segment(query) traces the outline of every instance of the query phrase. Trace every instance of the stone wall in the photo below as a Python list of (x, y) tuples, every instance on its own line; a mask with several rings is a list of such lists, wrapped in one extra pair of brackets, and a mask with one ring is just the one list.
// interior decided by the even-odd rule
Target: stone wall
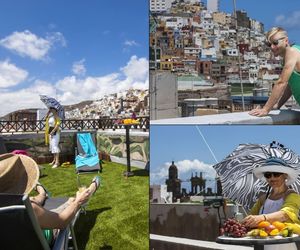
[[(0, 137), (4, 143), (7, 152), (11, 152), (14, 150), (26, 150), (27, 153), (40, 164), (51, 162), (53, 158), (52, 154), (49, 151), (49, 147), (45, 145), (44, 133), (25, 133), (21, 134), (14, 134), (0, 135)], [(125, 134), (124, 130), (119, 130), (113, 131), (107, 130), (99, 130), (97, 133), (97, 149), (99, 153), (100, 159), (109, 160), (111, 156), (126, 158), (126, 149)], [(130, 131), (130, 138), (131, 160), (143, 162), (145, 165), (149, 160), (149, 133), (143, 132)], [(61, 163), (68, 161), (74, 163), (75, 157), (75, 149), (76, 145), (75, 134), (74, 132), (62, 132), (60, 142), (61, 151), (60, 158)]]
[[(14, 134), (2, 135), (6, 149), (7, 152), (11, 152), (14, 150), (26, 150), (27, 154), (33, 158), (38, 164), (50, 163), (53, 159), (53, 155), (49, 152), (49, 147), (45, 143), (44, 133), (25, 133), (23, 134)], [(63, 132), (61, 133), (60, 146), (61, 150), (60, 159), (61, 163), (67, 161), (74, 162), (75, 149), (74, 146), (75, 141), (74, 140), (74, 133)]]
[[(126, 136), (124, 130), (109, 130), (101, 131), (99, 130), (97, 134), (97, 147), (99, 151), (111, 156), (112, 160), (119, 159), (116, 161), (121, 163), (126, 164)], [(132, 131), (131, 129), (130, 134), (130, 141), (131, 163), (132, 166), (140, 167), (144, 168), (146, 164), (149, 160), (149, 132)]]

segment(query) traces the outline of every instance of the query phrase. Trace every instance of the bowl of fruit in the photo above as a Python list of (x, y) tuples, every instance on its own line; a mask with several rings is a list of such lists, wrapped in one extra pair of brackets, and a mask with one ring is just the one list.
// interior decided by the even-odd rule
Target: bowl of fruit
[(241, 223), (235, 219), (230, 218), (225, 221), (223, 225), (220, 229), (220, 235), (225, 236), (237, 238), (245, 237), (257, 239), (279, 238), (283, 238), (296, 236), (300, 235), (300, 225), (292, 223), (286, 223), (278, 221), (271, 222), (267, 221), (263, 221), (259, 222), (255, 228), (247, 228)]

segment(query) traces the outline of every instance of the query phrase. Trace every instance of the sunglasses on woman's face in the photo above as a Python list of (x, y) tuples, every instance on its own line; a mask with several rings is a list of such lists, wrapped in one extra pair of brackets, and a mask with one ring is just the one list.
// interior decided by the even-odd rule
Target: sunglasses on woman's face
[(279, 40), (280, 41), (286, 38), (287, 37), (283, 37), (281, 38), (280, 38), (271, 42), (266, 41), (268, 42), (264, 43), (269, 47), (271, 47), (271, 45), (277, 46), (279, 44)]
[(268, 179), (272, 177), (270, 176), (276, 177), (276, 178), (282, 175), (284, 173), (272, 172), (265, 172), (264, 175), (265, 178)]

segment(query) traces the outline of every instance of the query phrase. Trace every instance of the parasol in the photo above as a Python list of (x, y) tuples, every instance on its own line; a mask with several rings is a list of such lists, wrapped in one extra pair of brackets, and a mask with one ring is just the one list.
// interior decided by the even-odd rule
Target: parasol
[(40, 95), (40, 99), (49, 109), (52, 108), (56, 109), (59, 117), (63, 120), (65, 117), (64, 107), (58, 102), (55, 98), (44, 95)]
[[(263, 164), (266, 160), (273, 157), (281, 159), (296, 169), (300, 168), (300, 156), (289, 149), (285, 147), (281, 144), (274, 141), (269, 145), (255, 144), (241, 144), (227, 157), (222, 161), (213, 166), (220, 178), (222, 186), (223, 195), (240, 204), (249, 211), (262, 192), (266, 192), (268, 186), (267, 183), (256, 178), (253, 173), (253, 169)], [(297, 181), (290, 187), (299, 193), (300, 189), (300, 179), (298, 175)]]

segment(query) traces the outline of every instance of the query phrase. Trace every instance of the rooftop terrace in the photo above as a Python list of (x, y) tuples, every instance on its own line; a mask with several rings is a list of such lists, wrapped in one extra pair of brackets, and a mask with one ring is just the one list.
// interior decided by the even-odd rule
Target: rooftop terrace
[[(136, 249), (149, 249), (148, 200), (149, 202), (148, 191), (148, 171), (140, 169), (132, 168), (135, 176), (128, 178), (123, 177), (123, 171), (127, 169), (125, 165), (109, 162), (104, 162), (103, 167), (103, 171), (101, 174), (102, 185), (91, 198), (86, 210), (86, 214), (82, 213), (75, 225), (75, 233), (79, 250), (122, 249), (127, 250)], [(74, 169), (74, 165), (52, 169), (48, 164), (44, 164), (43, 177), (40, 178), (40, 182), (50, 191), (52, 197), (71, 197), (76, 193), (77, 189), (76, 175)], [(90, 183), (93, 177), (89, 174), (80, 176), (82, 183)]]

